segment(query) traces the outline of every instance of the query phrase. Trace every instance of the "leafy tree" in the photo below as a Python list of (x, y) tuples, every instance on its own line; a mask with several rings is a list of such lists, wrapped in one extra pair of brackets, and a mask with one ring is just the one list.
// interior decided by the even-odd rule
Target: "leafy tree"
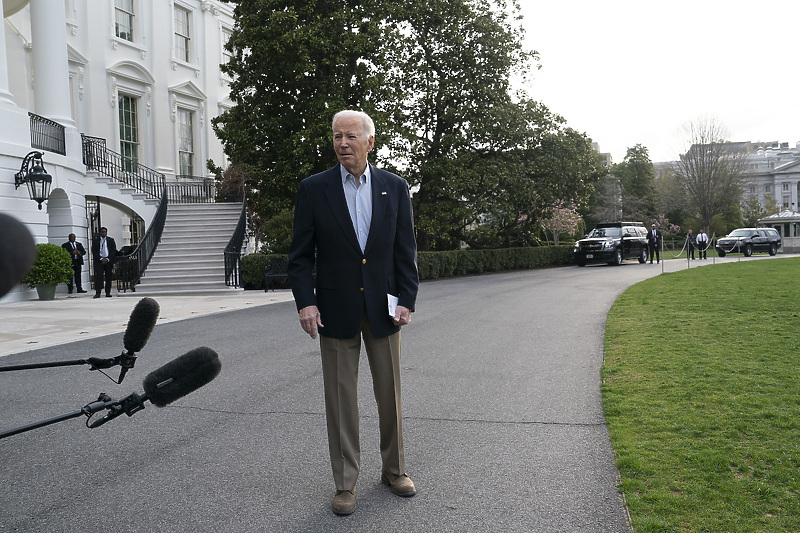
[(412, 186), (419, 249), (451, 249), (463, 242), (475, 247), (534, 244), (541, 217), (557, 199), (585, 206), (593, 185), (607, 171), (585, 135), (566, 127), (565, 120), (522, 94), (511, 94), (511, 76), (524, 77), (538, 56), (522, 47), (517, 4), (503, 0), (412, 0), (400, 3), (383, 0), (235, 0), (237, 25), (227, 45), (233, 57), (223, 69), (234, 77), (230, 94), (236, 105), (212, 122), (232, 161), (248, 164), (247, 184), (253, 212), (278, 223), (292, 207), (299, 180), (336, 162), (330, 140), (331, 114), (343, 108), (363, 109), (375, 119), (377, 131), (375, 154), (380, 163), (406, 177)]
[(590, 201), (591, 209), (585, 216), (588, 220), (590, 226), (594, 227), (598, 223), (603, 222), (618, 221), (622, 220), (622, 187), (619, 179), (614, 175), (609, 173), (596, 183)]
[[(388, 64), (396, 66), (388, 72), (388, 84), (394, 91), (395, 106), (389, 115), (401, 134), (391, 140), (390, 148), (405, 176), (415, 189), (414, 199), (415, 219), (420, 250), (452, 248), (463, 236), (464, 229), (477, 221), (483, 213), (481, 196), (495, 192), (501, 196), (503, 184), (509, 177), (499, 164), (504, 152), (517, 147), (509, 140), (520, 126), (510, 92), (510, 78), (513, 72), (524, 72), (528, 61), (536, 58), (535, 53), (525, 52), (521, 45), (521, 29), (513, 27), (505, 2), (465, 0), (411, 0), (396, 10), (394, 21), (398, 29), (384, 50)], [(492, 218), (503, 217), (503, 213), (493, 213)]]
[(704, 118), (684, 126), (685, 138), (689, 147), (675, 164), (676, 177), (686, 191), (690, 199), (690, 213), (697, 218), (703, 228), (710, 227), (712, 219), (715, 215), (730, 215), (737, 211), (742, 193), (743, 176), (746, 167), (745, 154), (737, 144), (726, 141), (727, 132), (714, 118)]
[(657, 202), (657, 212), (664, 213), (666, 217), (682, 226), (690, 226), (689, 221), (696, 221), (687, 211), (688, 207), (691, 202), (685, 188), (678, 179), (673, 164), (665, 164), (660, 166), (656, 171), (655, 183)]
[(633, 147), (628, 149), (623, 162), (613, 166), (611, 173), (619, 179), (622, 190), (622, 218), (626, 220), (643, 220), (656, 214), (656, 192), (654, 184), (654, 168), (649, 156), (648, 149), (639, 143)]
[(741, 213), (744, 224), (748, 227), (755, 227), (759, 219), (763, 218), (767, 214), (767, 210), (762, 206), (760, 201), (756, 195), (750, 193), (741, 204)]
[(233, 56), (221, 69), (232, 77), (230, 96), (236, 105), (212, 120), (214, 130), (224, 144), (226, 152), (232, 161), (248, 165), (247, 184), (251, 208), (268, 219), (293, 206), (298, 184), (302, 178), (330, 167), (336, 162), (331, 140), (331, 120), (334, 113), (344, 108), (361, 109), (372, 114), (378, 128), (386, 126), (372, 102), (385, 100), (383, 66), (371, 60), (380, 57), (379, 51), (386, 31), (384, 8), (387, 3), (379, 0), (322, 0), (311, 2), (300, 0), (233, 0), (237, 24), (226, 46)]

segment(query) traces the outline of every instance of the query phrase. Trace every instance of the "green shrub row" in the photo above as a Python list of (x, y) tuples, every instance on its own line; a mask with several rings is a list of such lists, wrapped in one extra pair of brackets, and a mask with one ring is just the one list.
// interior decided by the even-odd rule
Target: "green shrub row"
[(437, 252), (419, 252), (418, 257), (419, 279), (424, 280), (489, 272), (523, 270), (541, 267), (569, 264), (573, 262), (572, 246), (546, 246), (540, 247), (513, 248), (482, 250), (464, 250)]
[[(437, 252), (418, 252), (418, 264), (420, 280), (425, 280), (490, 272), (521, 270), (569, 264), (573, 263), (572, 245), (564, 246), (551, 246), (480, 250), (464, 250)], [(274, 257), (287, 257), (280, 254), (265, 254), (257, 253), (242, 257), (241, 272), (244, 289), (264, 290), (264, 271), (269, 260)], [(288, 288), (288, 284), (281, 284), (278, 288)]]

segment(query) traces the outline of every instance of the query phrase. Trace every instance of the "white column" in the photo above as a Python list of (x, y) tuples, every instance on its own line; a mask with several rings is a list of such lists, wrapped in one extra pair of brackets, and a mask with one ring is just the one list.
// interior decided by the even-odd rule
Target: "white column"
[(36, 114), (43, 116), (67, 126), (75, 126), (71, 117), (65, 9), (63, 0), (36, 0), (30, 2), (32, 43), (32, 57)]
[(3, 0), (0, 0), (0, 106), (14, 105), (13, 97), (9, 91), (8, 64), (6, 49), (5, 30), (5, 26), (3, 14)]
[(30, 137), (29, 120), (27, 111), (17, 106), (9, 89), (8, 57), (6, 49), (4, 13), (3, 0), (0, 0), (0, 126), (0, 142), (24, 147), (29, 145)]

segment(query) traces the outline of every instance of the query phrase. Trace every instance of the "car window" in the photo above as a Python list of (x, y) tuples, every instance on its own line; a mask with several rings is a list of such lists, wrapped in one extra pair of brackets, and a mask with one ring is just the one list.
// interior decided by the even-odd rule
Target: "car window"
[(730, 237), (746, 237), (750, 236), (750, 232), (747, 230), (741, 229), (737, 229), (732, 232), (727, 236)]
[(595, 228), (589, 235), (590, 238), (611, 238), (620, 237), (622, 234), (621, 228), (616, 227), (608, 227), (606, 228)]

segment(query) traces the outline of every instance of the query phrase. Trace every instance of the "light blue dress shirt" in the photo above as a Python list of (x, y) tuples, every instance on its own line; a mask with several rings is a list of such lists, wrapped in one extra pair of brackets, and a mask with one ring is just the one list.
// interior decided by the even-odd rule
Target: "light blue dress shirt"
[(360, 177), (360, 186), (356, 185), (355, 177), (351, 174), (341, 165), (340, 166), (343, 187), (350, 217), (362, 252), (365, 250), (370, 228), (372, 211), (372, 183), (370, 169), (368, 164), (364, 173)]

